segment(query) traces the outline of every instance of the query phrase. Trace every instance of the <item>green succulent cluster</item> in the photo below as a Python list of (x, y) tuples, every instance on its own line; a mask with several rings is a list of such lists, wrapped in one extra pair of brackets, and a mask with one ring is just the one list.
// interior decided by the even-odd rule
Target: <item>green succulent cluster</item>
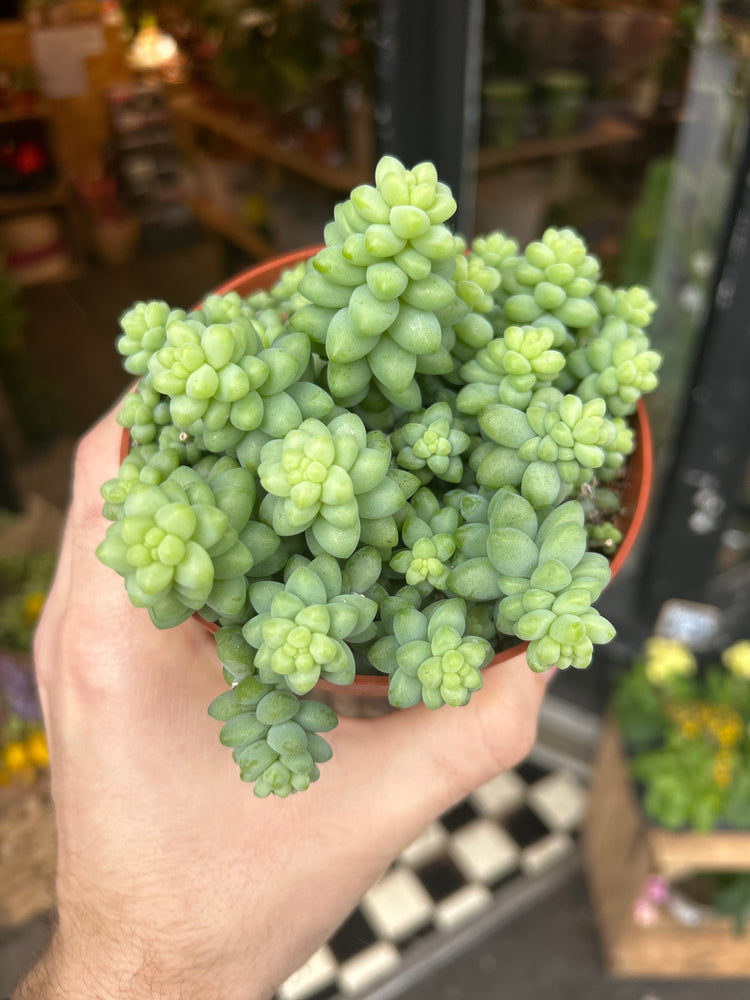
[(293, 693), (303, 695), (312, 689), (320, 677), (338, 684), (351, 684), (355, 676), (355, 662), (351, 647), (345, 640), (355, 643), (371, 624), (377, 611), (377, 604), (359, 593), (342, 593), (343, 577), (337, 561), (331, 556), (323, 555), (308, 563), (294, 564), (285, 582), (261, 581), (250, 585), (250, 600), (258, 613), (243, 626), (243, 637), (256, 651), (254, 664), (263, 683), (276, 683), (282, 677)]
[(523, 495), (537, 508), (552, 506), (564, 499), (574, 487), (580, 487), (591, 479), (617, 445), (617, 427), (606, 414), (606, 405), (600, 397), (584, 403), (574, 394), (564, 395), (552, 386), (535, 392), (525, 412), (503, 404), (489, 405), (479, 417), (480, 427), (488, 441), (474, 452), (477, 479), (480, 484), (496, 489), (506, 485), (518, 486)]
[(486, 554), (462, 562), (448, 578), (448, 586), (456, 593), (481, 594), (487, 598), (498, 597), (496, 624), (499, 631), (529, 642), (527, 658), (532, 669), (543, 671), (553, 667), (586, 667), (590, 661), (594, 643), (608, 643), (614, 636), (614, 629), (592, 606), (609, 579), (609, 563), (604, 555), (587, 551), (587, 536), (582, 505), (575, 501), (567, 501), (541, 517), (535, 508), (511, 487), (502, 487), (489, 503)]
[(551, 385), (565, 366), (566, 359), (563, 353), (552, 348), (556, 337), (550, 328), (542, 326), (506, 327), (502, 336), (494, 339), (461, 368), (461, 377), (465, 384), (458, 394), (457, 407), (461, 413), (477, 415), (490, 405), (499, 402), (520, 409), (528, 407), (535, 389)]
[(378, 640), (370, 651), (371, 661), (382, 670), (390, 674), (389, 701), (394, 707), (408, 708), (422, 701), (431, 710), (446, 704), (456, 707), (467, 704), (472, 694), (482, 687), (482, 670), (492, 658), (493, 650), (489, 642), (475, 635), (467, 634), (466, 603), (456, 598), (433, 603), (424, 613), (407, 605), (394, 613), (391, 625), (393, 633)]
[(600, 330), (588, 343), (572, 351), (568, 358), (568, 369), (579, 381), (576, 392), (584, 401), (602, 397), (610, 413), (620, 417), (632, 414), (641, 395), (655, 389), (658, 380), (656, 374), (661, 364), (661, 355), (650, 347), (649, 337), (642, 331), (618, 316), (611, 316), (606, 318)]
[(456, 259), (456, 266), (453, 276), (459, 296), (475, 311), (481, 313), (489, 313), (494, 307), (492, 292), (500, 285), (500, 274), (496, 267), (488, 265), (479, 254), (471, 253), (462, 253)]
[(255, 650), (244, 640), (240, 626), (226, 626), (215, 633), (217, 651), (230, 689), (218, 695), (209, 706), (209, 715), (223, 723), (219, 738), (223, 745), (231, 747), (243, 781), (254, 783), (254, 793), (261, 798), (272, 794), (281, 797), (307, 789), (320, 775), (318, 765), (330, 759), (332, 752), (329, 744), (318, 734), (335, 729), (338, 719), (333, 709), (316, 701), (300, 699), (288, 689), (283, 678), (267, 683), (261, 680), (255, 665)]
[(501, 276), (506, 265), (512, 268), (514, 260), (518, 255), (519, 246), (516, 240), (497, 230), (485, 236), (478, 236), (472, 242), (471, 246), (472, 252), (481, 258), (486, 265), (496, 269)]
[(507, 320), (519, 325), (538, 322), (548, 314), (567, 327), (576, 329), (589, 327), (599, 319), (599, 311), (592, 297), (596, 289), (601, 267), (597, 259), (588, 253), (584, 241), (571, 229), (547, 228), (540, 241), (534, 241), (526, 247), (524, 253), (503, 269), (502, 287), (507, 296), (503, 307)]
[(99, 559), (124, 577), (128, 594), (134, 605), (147, 608), (156, 624), (174, 624), (186, 620), (194, 611), (212, 611), (228, 618), (240, 617), (247, 608), (247, 583), (245, 575), (255, 561), (250, 547), (252, 532), (247, 530), (255, 498), (255, 485), (251, 475), (231, 459), (222, 458), (204, 475), (194, 467), (180, 466), (159, 485), (137, 482), (130, 488), (114, 521), (97, 549)]
[(137, 302), (120, 316), (119, 324), (122, 332), (117, 341), (117, 349), (124, 358), (123, 367), (132, 374), (140, 376), (147, 372), (150, 358), (158, 350), (163, 347), (166, 341), (166, 328), (172, 322), (182, 321), (187, 317), (183, 309), (171, 309), (166, 302), (159, 300), (147, 302)]
[(488, 315), (495, 335), (500, 335), (508, 324), (501, 305), (507, 300), (508, 296), (503, 287), (503, 274), (506, 269), (512, 269), (519, 252), (519, 243), (499, 229), (485, 236), (478, 236), (472, 241), (471, 248), (472, 253), (482, 260), (485, 265), (497, 271), (500, 279), (492, 294), (494, 304)]
[(319, 682), (348, 686), (359, 673), (387, 673), (391, 705), (464, 705), (482, 685), (482, 671), (495, 650), (523, 640), (532, 669), (587, 665), (596, 644), (609, 642), (615, 631), (592, 607), (609, 578), (609, 560), (623, 533), (613, 502), (635, 440), (631, 416), (641, 394), (654, 388), (660, 359), (645, 334), (655, 307), (646, 289), (616, 289), (600, 282), (600, 265), (573, 230), (551, 228), (524, 248), (500, 230), (467, 242), (448, 227), (456, 202), (429, 162), (410, 169), (388, 155), (377, 166), (373, 183), (356, 187), (325, 228), (325, 246), (260, 290), (209, 295), (191, 312), (160, 302), (140, 302), (121, 317), (118, 344), (126, 369), (140, 378), (117, 417), (131, 441), (118, 473), (103, 485), (104, 513), (112, 522), (98, 551), (101, 559), (123, 576), (130, 598), (162, 628), (177, 624), (195, 612), (216, 626), (216, 646), (228, 687), (210, 706), (242, 775), (260, 795), (285, 796), (309, 786), (332, 751), (321, 735), (337, 721), (330, 709), (309, 700)]
[(152, 384), (150, 379), (147, 375), (138, 384), (133, 392), (128, 394), (117, 417), (118, 424), (129, 430), (131, 440), (138, 444), (149, 444), (155, 440), (160, 428), (172, 424), (169, 404)]
[(597, 288), (594, 297), (602, 317), (614, 316), (626, 322), (630, 333), (640, 332), (651, 323), (656, 309), (656, 304), (647, 289), (641, 286), (613, 289), (604, 283), (600, 283)]
[[(363, 400), (372, 381), (389, 401), (411, 412), (421, 407), (421, 391), (416, 374), (449, 374), (455, 366), (451, 352), (456, 338), (456, 325), (467, 320), (464, 336), (471, 338), (470, 328), (482, 327), (488, 340), (492, 333), (488, 322), (470, 309), (452, 277), (456, 269), (457, 239), (445, 224), (457, 208), (449, 189), (439, 181), (433, 164), (423, 163), (409, 171), (394, 157), (382, 157), (375, 172), (375, 185), (362, 185), (354, 189), (349, 200), (335, 207), (334, 219), (325, 229), (326, 247), (313, 257), (298, 290), (311, 302), (293, 314), (291, 324), (321, 344), (326, 358), (328, 386), (335, 399), (347, 407)], [(469, 286), (481, 287), (467, 278), (461, 289), (471, 298)]]
[(434, 476), (448, 483), (459, 483), (463, 475), (463, 464), (461, 456), (469, 448), (470, 438), (464, 429), (464, 424), (456, 417), (448, 402), (436, 402), (392, 433), (391, 442), (397, 464), (403, 468), (415, 473), (423, 482), (428, 482)]
[(270, 288), (256, 291), (248, 296), (247, 303), (255, 312), (256, 316), (263, 315), (269, 311), (281, 314), (282, 319), (288, 318), (290, 314), (308, 303), (299, 290), (299, 284), (307, 269), (307, 263), (303, 261), (284, 271)]
[(282, 536), (307, 532), (310, 547), (343, 558), (351, 556), (360, 541), (383, 548), (393, 544), (397, 536), (393, 514), (402, 507), (406, 499), (397, 482), (390, 476), (391, 450), (381, 432), (367, 432), (361, 420), (354, 414), (342, 413), (327, 426), (318, 420), (307, 420), (280, 440), (269, 441), (262, 449), (258, 475), (266, 494), (260, 509), (261, 516)]
[(401, 538), (406, 547), (397, 551), (390, 560), (390, 567), (404, 576), (407, 585), (415, 587), (423, 597), (435, 589), (445, 590), (448, 573), (451, 565), (451, 558), (456, 550), (455, 534), (461, 522), (460, 514), (454, 506), (442, 507), (434, 493), (423, 486), (410, 501), (413, 513), (406, 517), (401, 527)]
[[(211, 294), (202, 301), (200, 308), (202, 315), (203, 322), (210, 325), (217, 324), (229, 324), (237, 320), (254, 320), (256, 313), (247, 300), (234, 290), (223, 295)], [(270, 344), (264, 342), (264, 346), (270, 346)]]
[(239, 317), (227, 323), (204, 324), (196, 313), (193, 318), (167, 323), (165, 346), (154, 353), (148, 364), (153, 387), (168, 398), (171, 416), (175, 426), (200, 439), (207, 450), (222, 452), (237, 445), (244, 433), (258, 428), (275, 433), (281, 427), (287, 428), (300, 419), (299, 407), (285, 390), (300, 379), (308, 365), (311, 353), (310, 341), (302, 335), (288, 333), (275, 340), (273, 346), (265, 348), (253, 321)]

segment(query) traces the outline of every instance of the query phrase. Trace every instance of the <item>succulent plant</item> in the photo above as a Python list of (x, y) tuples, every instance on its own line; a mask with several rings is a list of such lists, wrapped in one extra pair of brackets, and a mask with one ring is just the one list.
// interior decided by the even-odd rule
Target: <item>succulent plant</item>
[(261, 516), (281, 535), (292, 535), (308, 530), (308, 545), (345, 559), (354, 552), (361, 538), (367, 544), (379, 545), (384, 531), (389, 539), (396, 531), (391, 516), (405, 503), (405, 496), (389, 474), (391, 450), (386, 438), (378, 432), (367, 433), (360, 419), (355, 414), (340, 414), (327, 426), (320, 421), (308, 419), (280, 440), (273, 440), (264, 445), (258, 470), (259, 480), (267, 494), (260, 507)]
[[(375, 186), (362, 185), (354, 189), (349, 200), (337, 206), (334, 219), (325, 229), (326, 247), (313, 257), (298, 290), (312, 303), (294, 312), (291, 324), (321, 344), (328, 361), (327, 378), (332, 396), (344, 405), (354, 405), (365, 397), (372, 381), (387, 399), (410, 412), (421, 407), (421, 391), (415, 374), (447, 374), (453, 370), (454, 325), (468, 315), (471, 308), (459, 293), (453, 277), (456, 266), (457, 240), (445, 224), (457, 207), (448, 188), (439, 182), (433, 164), (423, 163), (409, 171), (394, 157), (382, 157), (375, 172)], [(487, 340), (491, 335), (490, 325), (477, 312), (474, 325), (485, 327)]]
[(196, 313), (191, 318), (166, 324), (166, 345), (155, 352), (148, 363), (153, 387), (168, 397), (171, 417), (177, 427), (199, 438), (203, 446), (210, 451), (222, 452), (236, 445), (245, 432), (260, 428), (271, 433), (283, 432), (299, 423), (302, 417), (294, 398), (285, 391), (302, 376), (310, 359), (310, 343), (304, 336), (288, 333), (275, 340), (272, 347), (265, 348), (253, 322), (240, 316), (230, 322), (204, 325)]
[(492, 659), (493, 649), (489, 642), (481, 637), (467, 633), (465, 601), (459, 599), (448, 599), (434, 604), (424, 613), (409, 605), (395, 612), (392, 623), (393, 634), (380, 639), (370, 650), (370, 659), (379, 669), (390, 674), (389, 699), (393, 707), (406, 708), (423, 701), (428, 708), (436, 709), (446, 704), (456, 707), (467, 704), (472, 694), (482, 687), (481, 669)]
[(138, 384), (133, 392), (128, 394), (117, 416), (118, 423), (129, 430), (132, 441), (138, 444), (147, 444), (153, 442), (156, 438), (160, 427), (171, 425), (171, 417), (169, 405), (158, 390), (152, 385), (149, 377), (145, 376)]
[(463, 423), (455, 416), (448, 402), (437, 402), (395, 431), (391, 437), (391, 444), (396, 454), (396, 462), (403, 468), (415, 473), (422, 481), (427, 482), (434, 476), (448, 483), (459, 483), (463, 475), (463, 464), (460, 456), (467, 450), (470, 444), (470, 438), (463, 428)]
[(131, 487), (114, 522), (96, 551), (100, 560), (124, 576), (129, 597), (136, 606), (148, 608), (155, 622), (182, 620), (206, 605), (220, 614), (232, 618), (242, 614), (247, 605), (247, 586), (245, 574), (253, 564), (253, 555), (240, 536), (248, 523), (255, 499), (255, 487), (252, 477), (235, 463), (211, 478), (211, 484), (195, 469), (181, 465), (158, 486), (139, 481)]
[(213, 700), (208, 710), (212, 717), (224, 723), (220, 735), (221, 744), (232, 748), (235, 761), (239, 767), (242, 780), (254, 783), (255, 794), (262, 798), (272, 793), (282, 798), (293, 792), (307, 789), (320, 775), (318, 765), (331, 758), (331, 747), (319, 734), (334, 729), (338, 721), (334, 711), (321, 703), (298, 698), (282, 684), (263, 683), (254, 667), (254, 652), (237, 628), (227, 627), (216, 632), (217, 653), (233, 686)]
[(620, 418), (633, 413), (637, 402), (643, 393), (652, 391), (657, 385), (656, 372), (661, 364), (661, 356), (650, 348), (649, 338), (639, 328), (635, 328), (619, 316), (608, 316), (600, 330), (583, 346), (571, 352), (568, 361), (569, 371), (580, 380), (575, 392), (585, 401), (600, 397), (604, 399), (610, 413)]
[(460, 514), (455, 507), (442, 507), (434, 494), (423, 486), (412, 499), (411, 505), (414, 512), (405, 518), (401, 527), (401, 535), (406, 548), (398, 550), (390, 560), (389, 567), (405, 577), (407, 585), (414, 587), (423, 595), (429, 594), (433, 589), (444, 590), (453, 555), (456, 550), (455, 534), (461, 522)]
[(646, 334), (655, 306), (646, 288), (614, 288), (601, 282), (599, 263), (572, 229), (551, 229), (524, 248), (500, 230), (467, 242), (448, 227), (455, 201), (429, 162), (410, 169), (388, 155), (377, 166), (374, 183), (357, 186), (326, 227), (324, 247), (250, 295), (212, 293), (192, 312), (159, 301), (138, 303), (121, 317), (118, 348), (138, 382), (117, 416), (131, 443), (117, 475), (103, 484), (104, 513), (112, 522), (98, 550), (100, 558), (124, 577), (130, 598), (164, 628), (195, 614), (215, 625), (216, 648), (228, 688), (210, 706), (241, 773), (259, 795), (285, 796), (308, 787), (332, 752), (321, 734), (336, 726), (336, 713), (311, 699), (319, 682), (348, 686), (359, 672), (386, 674), (391, 705), (463, 706), (482, 685), (482, 671), (496, 651), (523, 640), (533, 670), (587, 666), (596, 645), (610, 641), (615, 631), (593, 606), (610, 577), (609, 559), (621, 537), (613, 518), (626, 459), (636, 446), (632, 414), (641, 394), (655, 388), (660, 360)]
[(599, 261), (587, 252), (586, 244), (573, 230), (548, 228), (540, 240), (529, 243), (522, 256), (503, 269), (503, 290), (508, 296), (504, 304), (506, 318), (517, 325), (538, 322), (547, 313), (567, 326), (576, 329), (589, 327), (599, 319), (599, 311), (592, 297), (595, 291), (600, 273)]
[(492, 403), (500, 402), (518, 409), (526, 409), (536, 389), (551, 385), (566, 363), (565, 356), (559, 351), (551, 348), (556, 337), (549, 327), (511, 326), (506, 328), (502, 336), (493, 340), (461, 367), (461, 378), (466, 383), (459, 393), (456, 406), (463, 413), (477, 415)]
[(124, 357), (124, 368), (133, 375), (144, 375), (148, 369), (148, 364), (153, 353), (163, 347), (166, 341), (166, 328), (170, 322), (183, 320), (187, 317), (185, 311), (180, 309), (173, 310), (163, 301), (156, 300), (148, 302), (137, 302), (121, 316), (119, 322), (122, 333), (117, 342), (117, 349)]
[(273, 581), (264, 581), (251, 584), (250, 600), (258, 613), (243, 626), (243, 638), (256, 649), (255, 666), (263, 683), (276, 683), (282, 677), (292, 692), (302, 695), (311, 690), (320, 677), (338, 684), (352, 684), (355, 674), (355, 663), (351, 648), (344, 640), (357, 641), (357, 636), (371, 624), (377, 610), (376, 603), (360, 594), (341, 594), (343, 579), (337, 560), (327, 555), (294, 568), (283, 584)]
[(595, 470), (603, 465), (607, 456), (605, 449), (615, 447), (618, 429), (606, 415), (606, 405), (602, 399), (596, 398), (584, 403), (574, 394), (563, 395), (559, 390), (550, 387), (536, 391), (525, 412), (502, 404), (490, 405), (481, 414), (479, 420), (483, 435), (499, 446), (475, 451), (474, 455), (481, 458), (476, 470), (477, 480), (480, 484), (497, 489), (505, 485), (518, 486), (522, 494), (537, 508), (552, 506), (564, 499), (573, 487), (580, 486), (591, 479)]

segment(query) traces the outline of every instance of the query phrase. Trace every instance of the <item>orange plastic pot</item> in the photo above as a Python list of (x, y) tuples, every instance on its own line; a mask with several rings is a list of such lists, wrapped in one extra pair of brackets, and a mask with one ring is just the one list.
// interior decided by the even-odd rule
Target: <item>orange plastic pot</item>
[[(643, 401), (639, 400), (633, 420), (636, 432), (636, 448), (628, 461), (625, 479), (620, 494), (621, 510), (615, 519), (615, 525), (623, 533), (623, 540), (611, 564), (611, 580), (615, 577), (627, 559), (636, 541), (646, 515), (653, 476), (653, 456), (652, 437), (646, 409)], [(361, 675), (357, 677), (352, 685), (342, 687), (321, 679), (315, 687), (315, 696), (334, 705), (341, 714), (367, 716), (380, 714), (387, 709), (388, 676)], [(281, 274), (314, 254), (320, 247), (314, 246), (280, 255), (240, 273), (214, 290), (214, 294), (223, 295), (233, 291), (244, 297), (267, 288), (277, 281)], [(529, 643), (521, 642), (496, 654), (490, 666), (498, 664), (525, 651)], [(129, 435), (124, 431), (121, 452), (121, 461), (129, 450)], [(207, 622), (195, 614), (205, 628), (212, 632), (219, 628), (216, 624)]]

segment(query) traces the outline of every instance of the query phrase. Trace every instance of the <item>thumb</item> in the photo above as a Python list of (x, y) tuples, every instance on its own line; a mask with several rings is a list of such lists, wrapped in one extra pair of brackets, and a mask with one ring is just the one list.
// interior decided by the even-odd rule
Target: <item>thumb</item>
[(468, 705), (458, 709), (447, 706), (431, 711), (423, 705), (393, 712), (377, 720), (342, 720), (338, 730), (330, 735), (336, 751), (332, 764), (345, 757), (353, 770), (361, 770), (368, 776), (362, 787), (364, 810), (374, 802), (394, 801), (408, 825), (410, 815), (417, 827), (424, 826), (424, 815), (439, 815), (496, 774), (513, 766), (527, 755), (534, 743), (540, 706), (552, 672), (542, 675), (532, 672), (526, 664), (525, 650), (484, 670), (484, 687), (473, 695)]

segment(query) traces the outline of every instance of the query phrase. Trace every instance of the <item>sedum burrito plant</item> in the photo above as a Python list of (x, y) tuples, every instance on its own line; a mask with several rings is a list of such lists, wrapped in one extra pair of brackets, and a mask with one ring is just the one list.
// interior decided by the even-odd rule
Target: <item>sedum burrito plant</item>
[(654, 306), (646, 288), (614, 289), (602, 282), (599, 263), (573, 229), (549, 229), (523, 249), (505, 233), (493, 232), (469, 244), (449, 227), (456, 203), (430, 162), (408, 169), (388, 155), (377, 164), (374, 183), (356, 187), (324, 230), (325, 246), (259, 293), (211, 295), (192, 312), (158, 301), (137, 303), (120, 318), (119, 352), (138, 382), (118, 416), (131, 444), (117, 476), (103, 485), (104, 513), (112, 522), (97, 554), (123, 577), (129, 596), (161, 628), (178, 625), (196, 613), (212, 627), (228, 688), (210, 707), (243, 777), (262, 796), (306, 789), (331, 751), (322, 734), (336, 726), (336, 713), (315, 699), (315, 684), (350, 685), (358, 673), (387, 674), (391, 705), (463, 706), (482, 685), (482, 670), (498, 651), (524, 641), (531, 670), (588, 666), (595, 646), (612, 640), (615, 630), (593, 607), (610, 576), (609, 560), (622, 536), (613, 522), (624, 465), (635, 444), (631, 418), (641, 394), (655, 388), (660, 358), (647, 339)]

